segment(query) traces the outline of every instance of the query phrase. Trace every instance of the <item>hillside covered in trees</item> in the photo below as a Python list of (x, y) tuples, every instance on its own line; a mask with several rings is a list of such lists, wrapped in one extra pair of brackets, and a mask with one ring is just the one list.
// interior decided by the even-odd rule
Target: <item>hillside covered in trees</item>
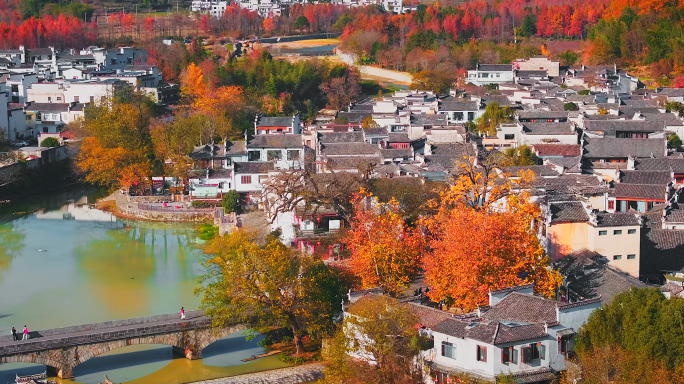
[(108, 45), (139, 43), (164, 36), (200, 35), (234, 39), (322, 32), (342, 32), (342, 49), (353, 54), (361, 63), (381, 65), (388, 68), (417, 72), (430, 68), (454, 74), (458, 68), (466, 68), (478, 63), (507, 63), (516, 58), (549, 53), (567, 65), (579, 63), (590, 64), (649, 65), (650, 74), (664, 86), (681, 73), (684, 42), (680, 37), (684, 31), (684, 7), (677, 1), (651, 0), (640, 2), (629, 0), (589, 0), (582, 2), (574, 0), (512, 0), (492, 1), (478, 0), (455, 4), (419, 5), (416, 11), (399, 15), (377, 6), (350, 8), (329, 3), (293, 5), (280, 16), (260, 17), (258, 13), (231, 5), (220, 19), (188, 12), (182, 12), (163, 17), (130, 13), (109, 13), (106, 18), (92, 15), (92, 6), (88, 4), (43, 2), (36, 0), (3, 0), (0, 4), (0, 48), (35, 47), (78, 48), (93, 44)]

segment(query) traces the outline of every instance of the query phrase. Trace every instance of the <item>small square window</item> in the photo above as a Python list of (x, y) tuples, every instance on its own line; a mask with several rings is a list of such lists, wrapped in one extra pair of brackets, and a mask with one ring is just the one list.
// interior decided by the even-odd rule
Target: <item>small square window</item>
[(614, 230), (614, 235), (620, 235), (622, 234), (622, 230)]
[(600, 231), (599, 232), (599, 236), (603, 236), (607, 235), (607, 231), (606, 230), (602, 230)]
[(636, 255), (634, 254), (629, 254), (628, 256), (627, 254), (627, 259), (630, 260), (634, 260), (636, 257)]
[(613, 258), (613, 260), (620, 260), (622, 259), (622, 255), (614, 255)]
[(477, 345), (477, 361), (487, 362), (487, 348), (482, 346)]
[(442, 345), (442, 356), (453, 359), (456, 359), (456, 352), (455, 348), (452, 343), (444, 341), (443, 341), (441, 347)]
[(636, 234), (636, 229), (628, 229), (628, 234)]
[(513, 362), (513, 347), (506, 347), (502, 348), (502, 363), (509, 363)]

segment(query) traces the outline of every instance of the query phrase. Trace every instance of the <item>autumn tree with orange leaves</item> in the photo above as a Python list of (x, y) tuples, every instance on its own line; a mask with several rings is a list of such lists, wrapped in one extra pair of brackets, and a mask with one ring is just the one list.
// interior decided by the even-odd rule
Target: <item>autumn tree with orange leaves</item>
[(142, 191), (146, 183), (145, 180), (152, 174), (155, 164), (149, 132), (149, 123), (154, 114), (153, 102), (143, 95), (135, 93), (124, 97), (116, 95), (97, 105), (92, 105), (87, 108), (84, 128), (86, 136), (83, 140), (76, 164), (80, 170), (84, 172), (86, 181), (97, 184), (130, 188)]
[(402, 212), (397, 201), (393, 199), (386, 203), (380, 203), (369, 193), (363, 189), (354, 196), (355, 216), (350, 222), (351, 228), (346, 237), (346, 243), (350, 246), (352, 253), (350, 262), (352, 271), (361, 279), (364, 288), (381, 286), (385, 294), (396, 297), (403, 293), (420, 271), (420, 257), (424, 248), (421, 234), (418, 228), (410, 228), (405, 225)]
[(484, 167), (474, 167), (471, 161), (465, 159), (460, 166), (461, 171), (448, 191), (442, 193), (439, 200), (430, 203), (437, 212), (435, 215), (424, 219), (421, 223), (429, 234), (428, 243), (429, 250), (423, 259), (426, 281), (430, 287), (429, 297), (434, 301), (442, 301), (467, 311), (488, 304), (488, 291), (534, 282), (536, 293), (552, 298), (562, 280), (560, 274), (550, 268), (549, 261), (537, 236), (538, 229), (542, 224), (539, 207), (529, 202), (527, 193), (519, 191), (522, 184), (528, 182), (534, 177), (530, 173), (507, 177), (495, 171), (496, 167), (485, 159), (479, 163)]

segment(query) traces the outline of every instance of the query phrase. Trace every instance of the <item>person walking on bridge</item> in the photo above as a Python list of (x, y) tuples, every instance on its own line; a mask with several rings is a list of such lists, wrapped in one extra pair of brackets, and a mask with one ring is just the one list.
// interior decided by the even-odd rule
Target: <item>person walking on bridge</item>
[(18, 340), (17, 332), (15, 327), (12, 327), (12, 328), (11, 332), (13, 336), (13, 340), (16, 341)]
[(26, 324), (23, 332), (23, 339), (21, 340), (28, 340), (29, 336), (28, 330), (26, 326)]
[(181, 319), (185, 319), (184, 307), (182, 307), (180, 312), (181, 316)]

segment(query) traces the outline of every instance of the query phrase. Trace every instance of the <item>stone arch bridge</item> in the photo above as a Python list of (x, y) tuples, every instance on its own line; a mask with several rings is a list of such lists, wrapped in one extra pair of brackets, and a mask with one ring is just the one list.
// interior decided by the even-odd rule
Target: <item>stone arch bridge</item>
[(76, 366), (92, 358), (112, 350), (132, 345), (147, 344), (160, 344), (172, 346), (174, 352), (192, 360), (202, 358), (202, 350), (210, 344), (223, 337), (248, 329), (249, 325), (237, 324), (219, 329), (211, 327), (211, 319), (205, 316), (202, 311), (186, 311), (186, 319), (181, 320), (179, 314), (161, 315), (142, 318), (123, 320), (30, 332), (29, 341), (13, 341), (11, 335), (0, 336), (0, 364), (18, 362), (43, 364), (59, 377), (65, 379), (74, 377), (73, 371)]

